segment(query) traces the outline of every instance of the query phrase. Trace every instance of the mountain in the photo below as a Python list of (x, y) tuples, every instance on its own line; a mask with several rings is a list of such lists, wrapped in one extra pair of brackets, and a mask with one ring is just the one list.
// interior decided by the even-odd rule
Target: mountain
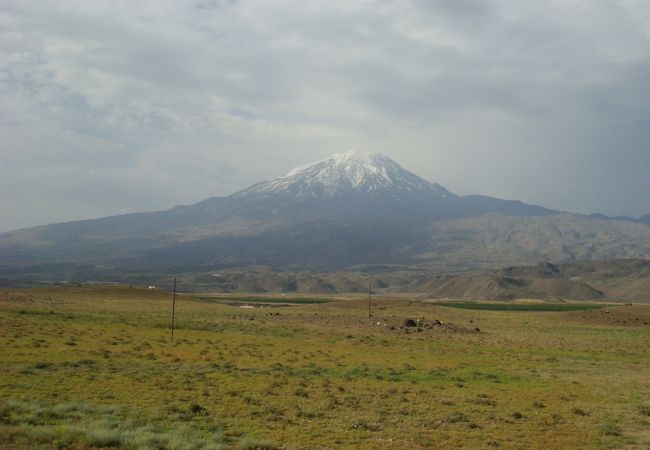
[(357, 266), (380, 265), (428, 266), (442, 271), (583, 259), (646, 258), (650, 255), (650, 226), (639, 223), (569, 214), (519, 202), (482, 196), (459, 196), (406, 170), (384, 155), (349, 152), (332, 156), (321, 161), (294, 169), (282, 177), (262, 182), (226, 197), (214, 197), (190, 206), (178, 206), (165, 211), (132, 214), (43, 226), (0, 234), (0, 277), (11, 278), (95, 280), (122, 279), (126, 276), (208, 271), (234, 267), (269, 266), (276, 269), (339, 270)]
[(311, 219), (366, 219), (370, 217), (394, 218), (397, 213), (413, 218), (438, 218), (459, 217), (487, 212), (499, 212), (511, 215), (537, 215), (554, 214), (558, 212), (537, 206), (528, 205), (518, 201), (511, 201), (476, 195), (462, 197), (455, 195), (439, 184), (430, 182), (406, 170), (385, 155), (354, 152), (348, 152), (333, 155), (323, 160), (307, 165), (298, 167), (281, 177), (259, 183), (225, 198), (213, 198), (185, 208), (204, 212), (225, 208), (230, 212), (242, 213), (247, 217), (262, 217), (298, 214)]

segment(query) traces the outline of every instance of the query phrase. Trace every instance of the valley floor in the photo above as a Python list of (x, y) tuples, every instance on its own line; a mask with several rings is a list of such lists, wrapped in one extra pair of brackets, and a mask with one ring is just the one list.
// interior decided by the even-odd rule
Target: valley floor
[[(546, 312), (461, 309), (404, 299), (374, 299), (370, 319), (366, 299), (352, 298), (317, 304), (254, 308), (180, 296), (177, 300), (175, 342), (170, 341), (171, 296), (160, 291), (113, 287), (0, 290), (0, 448), (284, 448), (289, 449), (370, 448), (650, 448), (650, 306), (613, 306), (585, 311)], [(408, 318), (415, 320), (415, 326), (403, 326)]]

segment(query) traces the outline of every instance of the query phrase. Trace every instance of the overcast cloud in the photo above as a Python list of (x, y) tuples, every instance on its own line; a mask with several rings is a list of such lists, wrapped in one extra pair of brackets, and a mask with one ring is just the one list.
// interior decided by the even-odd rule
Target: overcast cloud
[(577, 212), (639, 215), (650, 212), (650, 3), (646, 0), (560, 0), (543, 2), (515, 0), (330, 1), (206, 0), (187, 1), (4, 0), (0, 6), (0, 230), (129, 212), (163, 209), (232, 193), (262, 179), (278, 176), (297, 165), (352, 149), (385, 153), (408, 169), (459, 194), (482, 193)]

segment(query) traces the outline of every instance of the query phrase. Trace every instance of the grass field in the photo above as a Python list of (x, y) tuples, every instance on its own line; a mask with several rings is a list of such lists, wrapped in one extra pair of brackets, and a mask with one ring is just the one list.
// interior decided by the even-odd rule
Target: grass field
[(544, 303), (540, 302), (530, 303), (494, 302), (460, 301), (441, 301), (436, 303), (437, 305), (449, 307), (473, 310), (508, 311), (525, 311), (532, 312), (536, 311), (541, 312), (550, 312), (548, 311), (561, 312), (587, 310), (603, 308), (607, 306), (606, 304), (580, 303)]
[(189, 297), (194, 299), (218, 302), (227, 303), (257, 303), (280, 304), (293, 304), (298, 305), (319, 304), (333, 301), (332, 299), (320, 298), (308, 298), (279, 296), (268, 296), (264, 297), (254, 296), (224, 295), (216, 295), (190, 294)]
[[(252, 309), (185, 297), (177, 297), (175, 342), (170, 342), (170, 295), (155, 291), (113, 287), (83, 287), (1, 291), (0, 298), (0, 448), (160, 448), (173, 449), (230, 448), (252, 449), (401, 448), (650, 448), (650, 307), (637, 305), (564, 312), (469, 310), (407, 300), (375, 299), (372, 318), (368, 318), (367, 300), (354, 298), (318, 304)], [(406, 318), (414, 319), (415, 326), (404, 326)]]

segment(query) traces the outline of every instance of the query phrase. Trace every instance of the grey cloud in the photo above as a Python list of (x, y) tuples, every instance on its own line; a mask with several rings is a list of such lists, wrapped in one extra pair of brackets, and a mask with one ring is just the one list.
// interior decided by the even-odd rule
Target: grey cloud
[(639, 215), (650, 211), (648, 143), (650, 52), (650, 8), (644, 1), (540, 2), (507, 0), (302, 2), (276, 1), (200, 1), (192, 2), (129, 2), (7, 1), (0, 8), (0, 190), (0, 230), (70, 219), (169, 207), (231, 192), (258, 180), (279, 175), (291, 167), (349, 148), (385, 152), (403, 165), (460, 193), (483, 192), (573, 211)]

